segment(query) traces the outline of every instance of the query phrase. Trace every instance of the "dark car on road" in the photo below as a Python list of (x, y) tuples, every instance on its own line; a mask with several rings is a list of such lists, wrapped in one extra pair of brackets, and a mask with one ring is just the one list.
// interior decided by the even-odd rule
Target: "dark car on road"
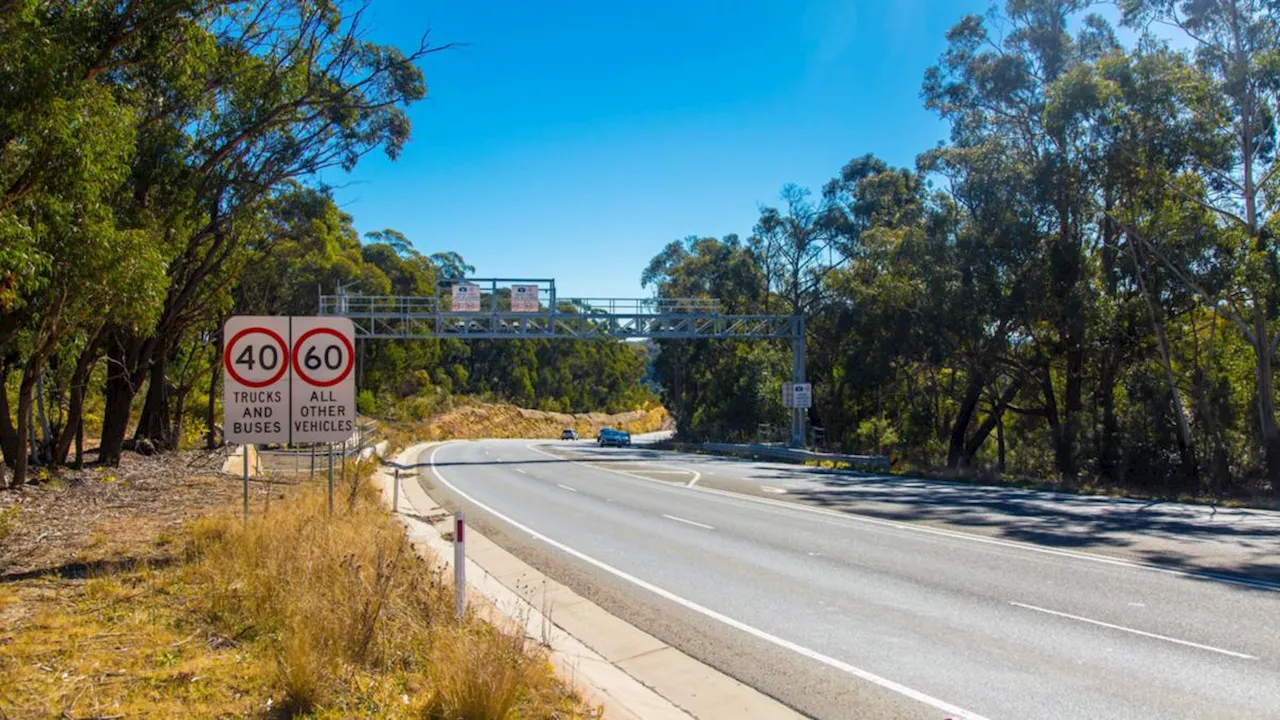
[(603, 428), (598, 435), (597, 441), (600, 446), (618, 446), (616, 447), (629, 446), (631, 443), (631, 437), (628, 432), (610, 428)]
[(561, 437), (561, 440), (578, 440), (578, 435), (576, 430), (569, 428), (563, 430)]

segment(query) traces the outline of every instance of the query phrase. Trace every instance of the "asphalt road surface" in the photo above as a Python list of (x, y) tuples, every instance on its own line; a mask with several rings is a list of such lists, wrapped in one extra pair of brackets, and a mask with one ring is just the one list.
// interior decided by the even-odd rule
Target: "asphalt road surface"
[(422, 482), (445, 500), (471, 511), (470, 518), (495, 540), (624, 619), (813, 717), (1130, 718), (1274, 718), (1280, 715), (1280, 585), (1272, 582), (1280, 524), (1277, 514), (1138, 504), (936, 483), (829, 475), (790, 466), (548, 441), (485, 441), (439, 445), (420, 457)]

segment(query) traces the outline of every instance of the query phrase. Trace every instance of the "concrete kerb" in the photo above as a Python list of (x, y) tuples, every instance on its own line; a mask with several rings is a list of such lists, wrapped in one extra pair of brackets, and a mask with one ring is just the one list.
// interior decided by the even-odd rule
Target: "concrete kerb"
[[(684, 719), (795, 718), (803, 717), (763, 694), (690, 657), (609, 613), (515, 557), (469, 527), (467, 537), (468, 588), (480, 593), (499, 613), (525, 629), (527, 635), (550, 649), (551, 661), (593, 704), (604, 705), (607, 717), (646, 720)], [(441, 533), (451, 530), (451, 517), (417, 483), (403, 481), (416, 476), (416, 471), (400, 471), (400, 511), (397, 515), (406, 528), (410, 541), (429, 560), (452, 565), (452, 547)], [(382, 467), (374, 477), (388, 507), (393, 497), (394, 468)], [(396, 465), (413, 466), (424, 450), (444, 443), (434, 442), (412, 446), (393, 459)]]

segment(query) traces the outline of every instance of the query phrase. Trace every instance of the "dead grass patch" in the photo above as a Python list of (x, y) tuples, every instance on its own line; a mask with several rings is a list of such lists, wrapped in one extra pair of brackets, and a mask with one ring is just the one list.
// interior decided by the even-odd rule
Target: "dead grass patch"
[(342, 488), (331, 518), (324, 487), (299, 485), (243, 525), (237, 509), (202, 516), (127, 549), (106, 541), (81, 547), (86, 570), (72, 579), (53, 573), (0, 582), (0, 717), (215, 717), (418, 718), (458, 720), (599, 717), (553, 671), (544, 653), (522, 635), (505, 632), (474, 616), (460, 623), (453, 615), (452, 590), (446, 578), (412, 552), (399, 525), (380, 508), (375, 490), (366, 484)]

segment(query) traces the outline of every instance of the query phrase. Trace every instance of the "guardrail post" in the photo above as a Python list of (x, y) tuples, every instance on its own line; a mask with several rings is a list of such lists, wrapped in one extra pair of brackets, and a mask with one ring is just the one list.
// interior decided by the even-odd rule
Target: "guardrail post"
[(466, 594), (465, 569), (465, 519), (463, 511), (459, 511), (455, 514), (454, 539), (454, 556), (456, 611), (457, 619), (462, 620), (465, 616)]

